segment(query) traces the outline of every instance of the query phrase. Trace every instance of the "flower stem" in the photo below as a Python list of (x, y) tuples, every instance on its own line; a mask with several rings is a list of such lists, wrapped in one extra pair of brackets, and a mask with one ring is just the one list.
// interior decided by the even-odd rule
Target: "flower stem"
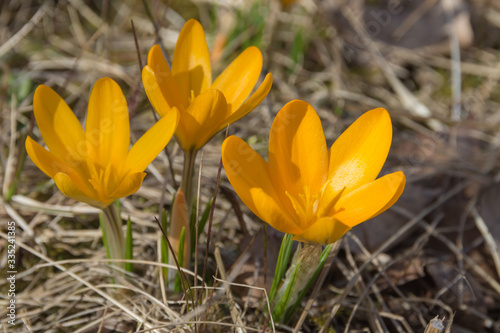
[(196, 157), (198, 150), (193, 150), (189, 151), (185, 151), (184, 159), (184, 163), (181, 184), (181, 190), (183, 191), (186, 201), (188, 207), (188, 211), (191, 212), (193, 196), (192, 190), (193, 188), (193, 182), (195, 163)]
[(314, 275), (320, 261), (322, 250), (322, 246), (315, 243), (301, 243), (300, 246), (294, 256), (291, 264), (286, 273), (284, 281), (279, 290), (276, 296), (276, 305), (273, 311), (273, 317), (276, 321), (280, 321), (288, 308), (296, 303), (299, 297), (300, 292), (307, 287), (309, 281)]
[[(125, 253), (125, 242), (122, 227), (122, 221), (119, 215), (117, 208), (113, 203), (111, 205), (103, 209), (103, 217), (101, 225), (102, 230), (103, 234), (103, 238), (106, 245), (108, 259), (124, 259)], [(112, 263), (115, 265), (120, 267), (124, 267), (124, 263)]]

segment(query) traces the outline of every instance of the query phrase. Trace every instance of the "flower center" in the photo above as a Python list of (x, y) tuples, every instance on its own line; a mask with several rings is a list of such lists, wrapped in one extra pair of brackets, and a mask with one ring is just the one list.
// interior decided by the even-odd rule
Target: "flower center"
[(311, 194), (310, 188), (307, 184), (303, 188), (303, 193), (300, 193), (296, 196), (291, 195), (287, 190), (285, 193), (290, 200), (292, 204), (296, 214), (299, 220), (299, 227), (307, 227), (312, 223), (318, 218), (317, 214), (318, 210), (320, 197), (319, 194)]
[(303, 192), (293, 196), (290, 192), (285, 191), (286, 196), (288, 197), (292, 204), (295, 212), (298, 219), (297, 224), (304, 229), (308, 227), (321, 217), (332, 216), (335, 214), (334, 206), (342, 194), (343, 190), (339, 191), (338, 193), (332, 194), (327, 191), (328, 184), (327, 182), (318, 193), (312, 194), (308, 185), (304, 185)]
[(190, 94), (188, 102), (188, 105), (190, 105), (196, 97), (195, 94), (194, 90), (190, 90)]
[(106, 200), (111, 193), (116, 189), (117, 181), (117, 172), (113, 168), (112, 164), (109, 164), (104, 167), (99, 166), (89, 162), (89, 171), (90, 175), (89, 182), (97, 193), (100, 200)]

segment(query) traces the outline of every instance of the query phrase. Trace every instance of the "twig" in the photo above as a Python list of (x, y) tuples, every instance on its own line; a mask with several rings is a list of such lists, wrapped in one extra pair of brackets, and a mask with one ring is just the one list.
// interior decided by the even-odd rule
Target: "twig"
[(3, 198), (9, 199), (7, 196), (11, 189), (14, 184), (15, 173), (16, 151), (16, 144), (17, 132), (16, 128), (17, 124), (17, 116), (18, 112), (17, 105), (17, 99), (15, 94), (12, 94), (11, 99), (10, 126), (10, 137), (9, 144), (7, 161), (5, 163), (4, 180), (3, 184), (2, 191)]
[[(208, 259), (209, 248), (210, 242), (211, 232), (213, 221), (213, 217), (215, 209), (217, 196), (219, 187), (222, 167), (222, 158), (220, 158), (220, 160), (218, 168), (216, 186), (214, 191), (214, 195), (212, 205), (210, 210), (208, 230), (207, 231), (207, 240), (205, 256), (204, 258), (203, 273), (202, 272), (203, 281), (205, 281), (206, 274), (206, 270)], [(229, 126), (229, 124), (226, 129), (225, 137), (226, 136), (227, 137)]]
[[(160, 333), (158, 330), (153, 328), (154, 326), (150, 324), (145, 322), (144, 318), (140, 317), (138, 314), (124, 306), (124, 305), (106, 293), (89, 282), (70, 271), (60, 264), (53, 261), (41, 253), (17, 239), (15, 244), (43, 260), (60, 270), (64, 272), (87, 287), (113, 304), (123, 311), (129, 316), (138, 322), (144, 324), (144, 326), (156, 333)], [(0, 231), (0, 236), (3, 238), (8, 239), (8, 236), (4, 233)]]
[(332, 309), (329, 316), (326, 320), (319, 333), (325, 332), (334, 316), (335, 316), (341, 305), (353, 287), (362, 272), (376, 257), (392, 244), (401, 238), (401, 236), (418, 224), (422, 219), (465, 188), (471, 182), (467, 181), (456, 185), (442, 196), (436, 202), (432, 204), (415, 216), (384, 243), (371, 255), (359, 269), (359, 270), (352, 278), (344, 289), (344, 291)]
[[(229, 308), (233, 322), (237, 325), (236, 332), (240, 332), (242, 333), (246, 332), (244, 325), (238, 313), (228, 284), (224, 282), (222, 287), (225, 289), (229, 304)], [(222, 280), (227, 280), (227, 277), (223, 262), (222, 263), (222, 258), (220, 254), (220, 248), (216, 244), (214, 255), (217, 265), (219, 268), (220, 275)]]
[(474, 218), (476, 226), (479, 230), (484, 238), (488, 249), (492, 257), (499, 279), (500, 281), (500, 258), (498, 249), (495, 241), (484, 220), (478, 211), (476, 207), (472, 207), (472, 214)]
[[(165, 231), (162, 226), (161, 223), (155, 215), (155, 220), (162, 233), (164, 237), (167, 242), (168, 246), (176, 265), (179, 274), (181, 278), (181, 285), (183, 289), (184, 296), (186, 300), (186, 304), (188, 304), (188, 299), (187, 295), (188, 295), (186, 286), (190, 287), (189, 286), (189, 283), (185, 274), (183, 270), (182, 271), (178, 262), (177, 257)], [(191, 295), (191, 300), (193, 303), (193, 309), (195, 306), (193, 297), (190, 291), (189, 295)]]
[(0, 46), (0, 59), (4, 55), (14, 47), (26, 37), (41, 20), (48, 11), (48, 5), (46, 2), (31, 18), (21, 29), (8, 40)]
[(461, 118), (461, 72), (461, 62), (460, 47), (456, 31), (454, 27), (454, 4), (448, 0), (442, 0), (441, 4), (445, 13), (448, 22), (447, 28), (448, 28), (451, 62), (451, 77), (452, 99), (452, 108), (451, 119), (458, 122)]
[[(415, 97), (404, 85), (399, 79), (381, 54), (380, 51), (376, 45), (364, 31), (363, 26), (356, 16), (348, 6), (341, 6), (342, 12), (371, 53), (385, 76), (388, 82), (394, 90), (403, 106), (406, 109), (414, 115), (421, 117), (428, 118), (432, 116), (430, 110)], [(427, 124), (434, 130), (438, 131), (442, 129), (441, 123), (434, 119), (428, 119)]]

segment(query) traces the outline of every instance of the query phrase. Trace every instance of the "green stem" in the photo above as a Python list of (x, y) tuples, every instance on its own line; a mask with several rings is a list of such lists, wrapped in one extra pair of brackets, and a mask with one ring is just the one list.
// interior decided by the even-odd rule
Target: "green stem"
[[(125, 259), (125, 241), (122, 228), (122, 221), (119, 215), (117, 208), (113, 203), (111, 205), (103, 209), (103, 219), (101, 225), (103, 233), (103, 238), (105, 243), (107, 247), (107, 251), (108, 259)], [(124, 267), (124, 263), (112, 263), (115, 265), (120, 267)]]
[(189, 212), (191, 212), (193, 196), (192, 190), (193, 188), (193, 183), (195, 163), (196, 157), (198, 150), (194, 150), (190, 151), (185, 151), (184, 159), (184, 163), (181, 184), (181, 189), (184, 193)]
[(285, 276), (284, 281), (277, 293), (275, 300), (277, 305), (273, 311), (273, 317), (276, 321), (280, 321), (282, 317), (286, 312), (289, 307), (296, 303), (299, 297), (300, 292), (306, 288), (310, 279), (313, 277), (320, 261), (322, 250), (322, 246), (315, 243), (301, 243), (293, 258), (291, 265), (288, 269)]

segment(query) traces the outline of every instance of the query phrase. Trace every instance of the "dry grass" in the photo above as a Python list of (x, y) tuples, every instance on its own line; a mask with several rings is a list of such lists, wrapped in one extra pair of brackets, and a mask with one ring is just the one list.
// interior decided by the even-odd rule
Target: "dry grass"
[[(469, 0), (463, 8), (446, 9), (443, 1), (402, 1), (395, 10), (386, 1), (300, 1), (283, 9), (278, 1), (170, 1), (147, 1), (151, 17), (141, 1), (8, 1), (0, 2), (0, 180), (2, 191), (0, 211), (0, 270), (7, 272), (6, 222), (16, 220), (17, 270), (16, 290), (17, 326), (7, 325), (7, 280), (0, 280), (0, 332), (249, 332), (273, 329), (262, 289), (270, 280), (281, 235), (269, 229), (263, 244), (261, 222), (242, 205), (243, 219), (235, 213), (234, 193), (226, 188), (218, 198), (207, 265), (212, 279), (200, 305), (194, 309), (181, 296), (164, 287), (157, 250), (161, 235), (154, 220), (162, 206), (168, 208), (181, 173), (182, 153), (173, 142), (167, 147), (176, 178), (172, 180), (165, 152), (151, 164), (142, 189), (122, 202), (122, 216), (133, 220), (135, 274), (119, 274), (106, 261), (96, 210), (65, 198), (48, 178), (25, 157), (24, 142), (26, 135), (41, 140), (30, 109), (35, 86), (44, 83), (54, 88), (82, 119), (91, 87), (98, 78), (109, 75), (120, 83), (129, 101), (133, 134), (136, 138), (154, 123), (154, 116), (141, 86), (140, 71), (131, 25), (133, 19), (143, 64), (152, 44), (161, 41), (170, 56), (185, 18), (200, 18), (213, 48), (213, 68), (220, 71), (248, 42), (258, 45), (265, 57), (265, 70), (274, 74), (274, 84), (269, 98), (242, 121), (231, 126), (230, 132), (248, 140), (259, 152), (266, 155), (268, 134), (273, 117), (286, 102), (297, 98), (311, 103), (321, 116), (329, 144), (361, 113), (378, 106), (389, 109), (395, 128), (393, 146), (383, 173), (403, 169), (409, 182), (402, 198), (390, 211), (356, 228), (344, 238), (337, 256), (332, 256), (322, 282), (288, 325), (275, 325), (275, 332), (424, 332), (431, 319), (444, 317), (445, 332), (500, 332), (500, 194), (499, 153), (500, 137), (498, 41), (500, 36), (500, 7), (493, 1)], [(215, 190), (222, 135), (216, 136), (204, 150), (201, 177), (201, 201), (204, 205)], [(199, 255), (203, 259), (206, 237), (202, 234)], [(265, 257), (261, 245), (268, 244)], [(454, 27), (447, 34), (446, 25)]]

